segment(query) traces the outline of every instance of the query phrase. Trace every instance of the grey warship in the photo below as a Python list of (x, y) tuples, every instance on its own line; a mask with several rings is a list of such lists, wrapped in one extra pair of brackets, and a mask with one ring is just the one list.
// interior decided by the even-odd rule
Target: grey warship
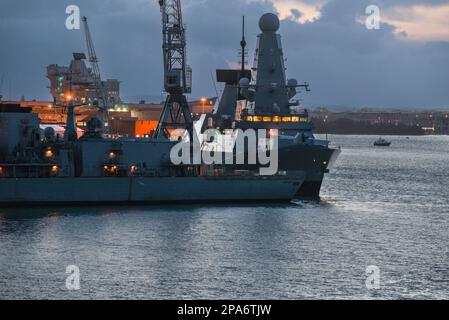
[(50, 127), (42, 133), (37, 115), (15, 105), (0, 105), (0, 206), (61, 205), (135, 204), (160, 203), (198, 203), (290, 201), (304, 180), (304, 174), (298, 171), (295, 175), (279, 174), (272, 176), (261, 176), (254, 172), (235, 172), (226, 168), (203, 165), (173, 165), (169, 157), (170, 151), (176, 142), (165, 139), (108, 139), (101, 136), (101, 121), (95, 118), (90, 121), (88, 132), (80, 138), (76, 138), (74, 123), (68, 125), (65, 137), (58, 137)]
[(318, 198), (325, 174), (329, 172), (341, 151), (339, 148), (330, 148), (329, 141), (316, 139), (313, 134), (314, 126), (309, 120), (308, 111), (299, 109), (299, 101), (294, 99), (300, 88), (309, 91), (309, 84), (300, 84), (294, 79), (287, 80), (285, 71), (284, 58), (281, 37), (277, 32), (280, 26), (280, 21), (276, 15), (268, 13), (260, 17), (259, 26), (262, 32), (258, 37), (255, 54), (253, 70), (245, 70), (245, 52), (246, 42), (244, 32), (241, 43), (242, 51), (242, 63), (241, 70), (217, 70), (217, 81), (225, 83), (224, 90), (211, 118), (216, 128), (223, 129), (231, 128), (277, 130), (279, 135), (279, 170), (298, 170), (306, 172), (306, 180), (298, 191), (297, 197)]

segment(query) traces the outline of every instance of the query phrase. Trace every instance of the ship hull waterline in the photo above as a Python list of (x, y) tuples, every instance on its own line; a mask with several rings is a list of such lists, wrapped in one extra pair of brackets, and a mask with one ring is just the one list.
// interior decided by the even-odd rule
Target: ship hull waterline
[(12, 179), (0, 179), (0, 207), (43, 205), (57, 206), (76, 205), (102, 205), (117, 204), (126, 205), (159, 204), (210, 203), (253, 203), (290, 202), (304, 181), (305, 173), (292, 178), (256, 177), (235, 178), (219, 177), (146, 177), (101, 178), (97, 177), (89, 178), (34, 178)]

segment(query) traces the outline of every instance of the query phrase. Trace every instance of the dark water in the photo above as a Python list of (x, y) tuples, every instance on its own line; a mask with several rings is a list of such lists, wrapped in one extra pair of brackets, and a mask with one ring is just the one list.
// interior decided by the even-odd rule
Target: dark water
[[(392, 137), (392, 148), (375, 148), (370, 146), (377, 137), (333, 136), (334, 144), (342, 145), (343, 151), (332, 174), (326, 178), (321, 202), (298, 202), (282, 206), (217, 206), (45, 209), (0, 209), (0, 298), (111, 298), (118, 299), (141, 298), (198, 298), (297, 299), (301, 298), (424, 299), (449, 298), (449, 137)], [(67, 265), (77, 265), (81, 273), (80, 291), (70, 291), (65, 287)], [(380, 290), (369, 290), (366, 286), (366, 267), (376, 265), (380, 271)]]

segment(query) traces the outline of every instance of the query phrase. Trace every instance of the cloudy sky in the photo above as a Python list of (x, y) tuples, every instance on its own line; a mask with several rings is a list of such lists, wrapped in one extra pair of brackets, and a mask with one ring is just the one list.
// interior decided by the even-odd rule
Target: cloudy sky
[[(449, 0), (183, 0), (184, 20), (188, 29), (188, 60), (194, 71), (194, 97), (215, 95), (211, 74), (215, 69), (233, 66), (237, 63), (240, 37), (241, 15), (247, 16), (247, 38), (251, 63), (258, 30), (257, 21), (264, 12), (277, 12), (282, 19), (280, 32), (283, 40), (288, 76), (311, 83), (312, 92), (302, 96), (304, 105), (315, 106), (319, 105), (357, 107), (430, 108), (449, 108)], [(85, 50), (82, 30), (69, 31), (65, 28), (66, 6), (76, 4), (89, 19), (104, 78), (119, 78), (122, 82), (122, 96), (129, 101), (136, 100), (143, 96), (160, 96), (162, 84), (161, 22), (158, 0), (0, 0), (0, 80), (3, 73), (2, 93), (6, 97), (19, 98), (22, 94), (28, 99), (50, 99), (45, 76), (46, 65), (53, 63), (64, 65), (69, 63), (72, 52)], [(368, 30), (365, 25), (367, 6), (375, 4), (380, 8), (381, 21), (380, 30)]]

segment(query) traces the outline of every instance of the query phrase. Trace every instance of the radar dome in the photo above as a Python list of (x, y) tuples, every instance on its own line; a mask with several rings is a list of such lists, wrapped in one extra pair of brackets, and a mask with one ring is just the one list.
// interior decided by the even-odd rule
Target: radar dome
[(288, 86), (292, 87), (296, 87), (298, 85), (298, 81), (295, 79), (289, 79), (287, 83), (288, 85)]
[(247, 78), (245, 77), (241, 79), (240, 78), (239, 85), (242, 87), (248, 87), (250, 83), (250, 80)]
[(45, 138), (49, 140), (54, 138), (53, 137), (55, 136), (55, 132), (54, 128), (50, 127), (46, 127), (48, 128), (45, 128), (44, 133)]
[(276, 14), (270, 13), (266, 13), (261, 17), (259, 22), (259, 26), (263, 33), (264, 32), (274, 32), (278, 31), (280, 27), (280, 23), (279, 19)]

